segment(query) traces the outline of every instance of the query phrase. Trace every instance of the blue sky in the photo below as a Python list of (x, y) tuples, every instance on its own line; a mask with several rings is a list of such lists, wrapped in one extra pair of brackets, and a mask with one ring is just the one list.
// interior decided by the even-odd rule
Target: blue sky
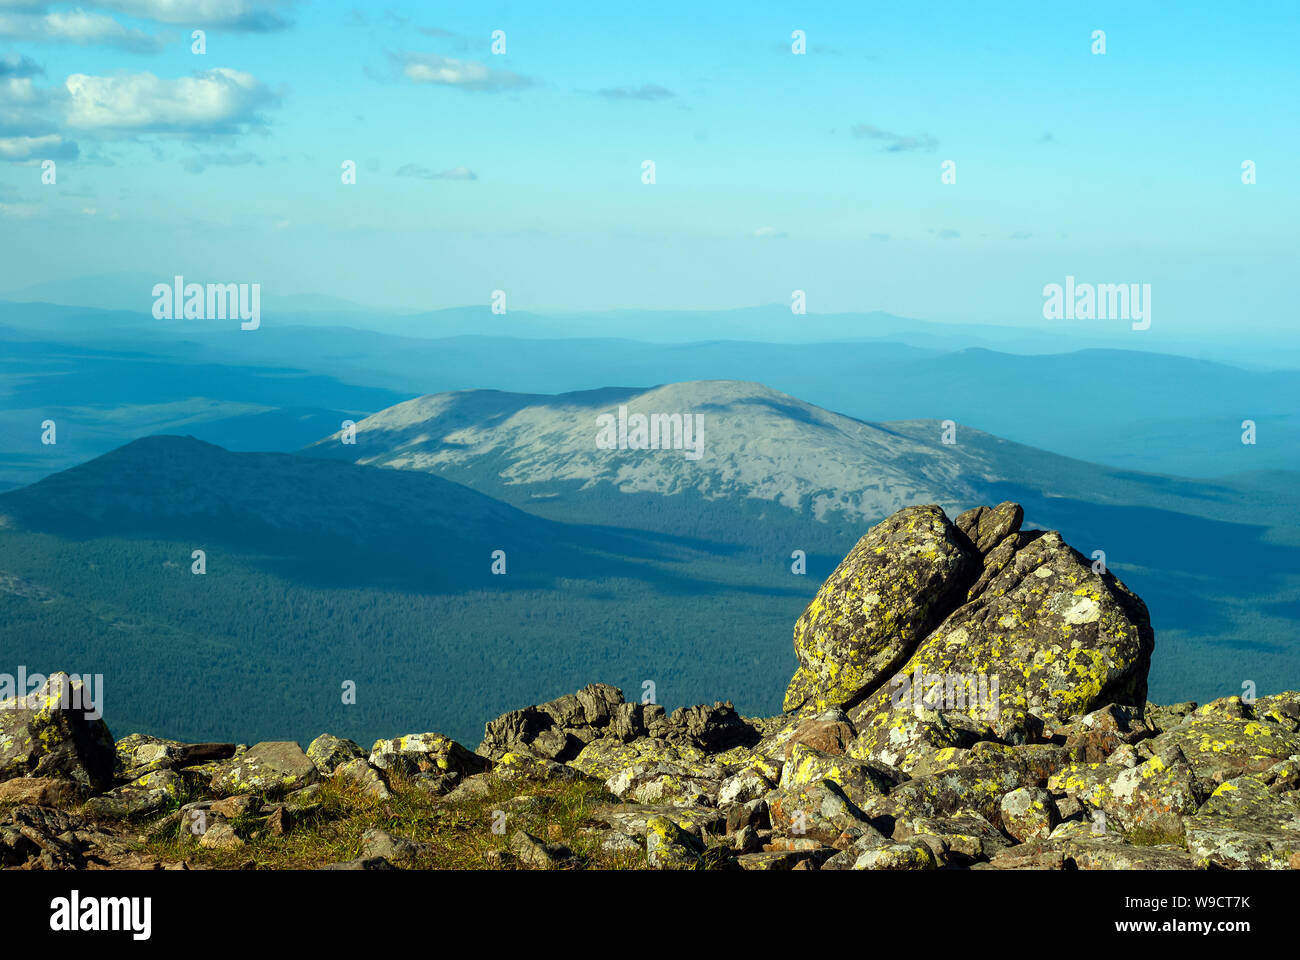
[[(0, 0), (0, 292), (62, 277), (123, 272), (262, 284), (266, 294), (320, 293), (408, 311), (484, 302), (502, 288), (516, 310), (725, 308), (788, 301), (793, 289), (806, 289), (810, 312), (880, 309), (924, 319), (1042, 325), (1042, 287), (1072, 274), (1082, 281), (1151, 283), (1154, 323), (1225, 338), (1288, 332), (1296, 318), (1288, 285), (1296, 257), (1299, 4), (1266, 2), (1240, 8), (1204, 3), (677, 4), (436, 4), (268, 3), (257, 0)], [(56, 157), (58, 184), (41, 185), (41, 160)], [(190, 30), (207, 30), (207, 54), (191, 54)], [(342, 161), (356, 161), (357, 185), (340, 183)], [(1241, 184), (1241, 161), (1255, 161), (1258, 183)], [(806, 31), (807, 55), (790, 52), (794, 29)], [(506, 31), (506, 54), (491, 53), (492, 31)], [(1106, 31), (1106, 54), (1092, 54), (1092, 31)], [(656, 184), (641, 183), (643, 160), (656, 163)], [(956, 163), (957, 183), (940, 182), (946, 160)]]

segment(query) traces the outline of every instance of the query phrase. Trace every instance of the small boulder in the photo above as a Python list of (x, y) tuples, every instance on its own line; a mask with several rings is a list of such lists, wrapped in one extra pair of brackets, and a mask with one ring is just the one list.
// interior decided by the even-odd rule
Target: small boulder
[(516, 830), (510, 840), (510, 851), (521, 865), (535, 869), (549, 870), (561, 866), (564, 861), (572, 857), (572, 853), (568, 848), (558, 844), (546, 844), (536, 837), (522, 830)]
[(391, 794), (383, 778), (370, 764), (367, 759), (363, 757), (345, 761), (337, 766), (332, 774), (334, 778), (352, 783), (365, 795), (378, 800), (388, 800)]
[(89, 799), (86, 804), (88, 809), (102, 816), (118, 819), (131, 819), (149, 816), (163, 809), (169, 802), (182, 796), (185, 791), (185, 782), (182, 776), (169, 768), (164, 767), (145, 774), (129, 783)]
[(75, 781), (49, 777), (24, 777), (0, 782), (0, 803), (7, 803), (53, 807), (66, 807), (74, 805), (82, 800), (83, 792)]
[(412, 865), (430, 849), (428, 845), (395, 835), (378, 828), (373, 828), (366, 831), (362, 838), (362, 859), (381, 857), (395, 865)]
[(1003, 795), (1000, 805), (1000, 810), (1003, 828), (1020, 843), (1047, 839), (1059, 821), (1059, 814), (1050, 793), (1039, 787), (1022, 787)]
[(221, 763), (212, 778), (211, 785), (214, 792), (231, 794), (258, 793), (270, 796), (279, 796), (318, 782), (320, 778), (319, 770), (295, 741), (258, 743), (244, 753)]
[(396, 771), (412, 777), (436, 794), (446, 794), (462, 777), (483, 772), (490, 767), (490, 762), (482, 756), (472, 753), (455, 741), (436, 732), (409, 735), (389, 740), (377, 740), (370, 752), (369, 763), (382, 771)]
[(365, 751), (353, 741), (336, 737), (329, 734), (323, 734), (312, 741), (307, 750), (307, 755), (323, 777), (331, 777), (339, 766), (352, 760), (366, 757)]
[(646, 842), (647, 860), (651, 868), (659, 870), (672, 870), (693, 869), (698, 866), (703, 849), (698, 839), (685, 831), (675, 821), (663, 816), (655, 816), (648, 820), (646, 826)]

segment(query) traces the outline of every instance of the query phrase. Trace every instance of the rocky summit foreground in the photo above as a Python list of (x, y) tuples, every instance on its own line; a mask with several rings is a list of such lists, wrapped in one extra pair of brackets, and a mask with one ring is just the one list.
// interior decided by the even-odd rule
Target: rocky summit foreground
[(1300, 869), (1300, 692), (1157, 707), (1145, 698), (1154, 639), (1144, 603), (1118, 580), (1068, 546), (1057, 532), (1021, 530), (1022, 509), (1007, 502), (949, 518), (936, 506), (907, 507), (871, 529), (825, 582), (793, 628), (798, 665), (777, 718), (743, 718), (727, 703), (678, 709), (626, 702), (618, 689), (600, 684), (492, 719), (476, 752), (434, 732), (377, 741), (371, 749), (324, 734), (304, 752), (297, 743), (185, 744), (133, 733), (115, 742), (104, 722), (79, 709), (78, 681), (56, 674), (36, 693), (0, 703), (0, 866), (22, 869), (310, 867), (382, 870), (398, 868), (915, 869)]

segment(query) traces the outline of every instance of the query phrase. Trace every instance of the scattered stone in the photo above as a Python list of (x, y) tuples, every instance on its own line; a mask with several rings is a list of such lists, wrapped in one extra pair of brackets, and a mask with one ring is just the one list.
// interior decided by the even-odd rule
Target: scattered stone
[(82, 792), (75, 781), (49, 777), (24, 777), (0, 782), (0, 803), (28, 804), (41, 806), (62, 807), (74, 805), (81, 800)]
[(1021, 843), (1049, 838), (1059, 821), (1057, 806), (1048, 792), (1040, 787), (1020, 787), (1003, 796), (1000, 803), (1001, 821), (1006, 832)]
[(748, 853), (737, 856), (736, 860), (742, 870), (765, 871), (783, 871), (799, 869), (813, 869), (819, 854), (830, 854), (835, 852), (824, 848), (814, 850), (794, 851), (764, 851)]
[(259, 743), (244, 753), (221, 763), (211, 782), (213, 790), (219, 793), (258, 793), (269, 796), (279, 796), (317, 782), (321, 776), (315, 765), (294, 741)]
[(428, 845), (397, 836), (377, 828), (372, 828), (362, 836), (362, 859), (382, 858), (395, 865), (412, 865), (429, 850)]
[(702, 848), (697, 838), (684, 830), (668, 817), (656, 816), (648, 820), (646, 826), (646, 842), (647, 860), (651, 868), (661, 870), (695, 869), (700, 863)]
[(907, 843), (896, 843), (864, 850), (851, 867), (855, 870), (926, 870), (937, 869), (939, 865), (938, 860), (929, 845), (918, 840)]
[(1020, 529), (1023, 518), (1023, 509), (1018, 503), (1004, 502), (994, 507), (979, 506), (960, 514), (954, 521), (954, 525), (965, 534), (980, 554), (984, 555)]
[(234, 829), (228, 821), (218, 819), (208, 825), (208, 829), (199, 837), (199, 846), (210, 849), (221, 850), (237, 849), (245, 845), (243, 839), (238, 836)]
[(573, 854), (568, 848), (557, 844), (545, 844), (538, 838), (522, 830), (516, 830), (512, 835), (510, 841), (510, 851), (520, 864), (530, 868), (547, 870), (559, 867), (564, 861), (572, 858)]
[(366, 758), (356, 758), (339, 764), (334, 770), (333, 777), (350, 782), (359, 788), (363, 794), (378, 800), (388, 800), (391, 794), (381, 775), (375, 770)]
[(801, 742), (792, 742), (779, 784), (781, 790), (790, 790), (824, 780), (836, 783), (849, 800), (861, 807), (871, 800), (882, 797), (898, 783), (897, 775), (880, 765), (822, 752)]
[(163, 809), (167, 804), (183, 795), (185, 788), (184, 778), (170, 768), (164, 767), (145, 774), (129, 783), (89, 799), (86, 808), (104, 817), (120, 819), (136, 819), (149, 816)]
[(811, 784), (776, 791), (767, 798), (769, 813), (774, 830), (786, 836), (814, 838), (827, 846), (837, 846), (845, 836), (875, 829), (868, 821), (867, 815), (850, 800), (838, 784), (829, 780), (820, 780)]
[(446, 794), (465, 776), (484, 772), (490, 765), (488, 760), (469, 751), (457, 742), (438, 733), (421, 733), (375, 742), (368, 759), (371, 765), (385, 772), (398, 772), (414, 778), (416, 783), (436, 795)]
[(392, 870), (396, 869), (391, 863), (382, 857), (363, 858), (327, 865), (319, 869), (326, 870), (356, 870), (371, 871)]
[(331, 777), (340, 766), (350, 761), (367, 756), (364, 750), (352, 740), (338, 738), (328, 734), (323, 734), (312, 741), (307, 750), (307, 755), (323, 777)]

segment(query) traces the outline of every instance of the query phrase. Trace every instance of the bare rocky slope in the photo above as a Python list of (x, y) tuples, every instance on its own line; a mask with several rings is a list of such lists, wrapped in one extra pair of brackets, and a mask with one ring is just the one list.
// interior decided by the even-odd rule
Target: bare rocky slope
[(1048, 531), (1021, 531), (1021, 507), (1006, 502), (949, 519), (937, 505), (907, 507), (870, 529), (823, 585), (793, 628), (798, 664), (779, 717), (747, 719), (725, 702), (676, 710), (625, 701), (619, 689), (598, 683), (553, 701), (512, 711), (488, 723), (476, 752), (434, 732), (377, 741), (370, 750), (325, 734), (304, 751), (296, 743), (186, 744), (135, 734), (114, 742), (105, 723), (74, 708), (79, 682), (57, 674), (33, 695), (0, 703), (0, 865), (22, 868), (333, 866), (360, 869), (403, 867), (857, 869), (1300, 869), (1300, 692), (1159, 707), (1145, 698), (1154, 637), (1143, 601)]

